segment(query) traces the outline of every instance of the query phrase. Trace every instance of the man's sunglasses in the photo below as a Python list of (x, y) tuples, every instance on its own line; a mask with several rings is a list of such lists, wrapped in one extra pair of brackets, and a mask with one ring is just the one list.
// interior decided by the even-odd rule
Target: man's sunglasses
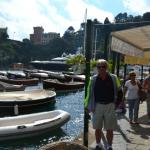
[(97, 69), (104, 68), (105, 70), (106, 66), (105, 65), (101, 65), (96, 67), (99, 68)]
[(132, 76), (137, 76), (133, 74), (134, 75), (129, 75)]

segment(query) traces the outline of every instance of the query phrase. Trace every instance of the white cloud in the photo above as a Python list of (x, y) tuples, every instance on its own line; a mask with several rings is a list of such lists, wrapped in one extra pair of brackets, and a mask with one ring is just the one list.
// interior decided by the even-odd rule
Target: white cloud
[(123, 0), (123, 3), (126, 8), (131, 12), (142, 15), (143, 13), (148, 12), (150, 11), (150, 1), (148, 0)]
[(84, 0), (68, 0), (68, 6), (67, 4), (66, 8), (68, 11), (69, 13), (70, 11), (70, 15), (72, 19), (72, 21), (77, 22), (81, 22), (79, 23), (83, 22), (86, 8), (87, 8), (87, 19), (93, 19), (97, 18), (99, 21), (104, 22), (105, 18), (107, 17), (111, 20), (109, 21), (113, 21), (114, 17), (112, 13), (101, 10), (95, 6), (91, 4), (87, 3), (86, 4)]
[[(108, 17), (112, 21), (114, 16), (110, 13), (99, 9), (95, 6), (88, 3), (84, 0), (65, 0), (61, 1), (57, 0), (8, 0), (0, 0), (0, 26), (6, 26), (8, 27), (8, 31), (9, 37), (14, 39), (21, 40), (24, 38), (29, 38), (29, 34), (33, 33), (33, 27), (36, 26), (43, 26), (45, 32), (58, 32), (62, 35), (69, 26), (73, 26), (77, 31), (80, 27), (80, 23), (83, 22), (84, 18), (85, 10), (87, 7), (87, 15), (89, 19), (93, 19), (96, 18), (100, 21), (103, 22), (106, 17)], [(52, 5), (54, 1), (60, 4), (60, 5), (64, 4), (65, 1), (65, 5), (61, 11), (65, 10), (65, 11), (69, 17), (68, 18), (62, 15), (56, 6), (57, 5)]]

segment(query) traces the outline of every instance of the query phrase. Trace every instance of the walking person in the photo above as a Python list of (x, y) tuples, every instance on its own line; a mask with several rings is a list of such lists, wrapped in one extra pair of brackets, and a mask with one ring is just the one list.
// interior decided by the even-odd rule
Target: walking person
[(106, 130), (106, 137), (108, 145), (107, 146), (107, 150), (112, 150), (113, 134), (113, 130), (115, 130), (117, 126), (117, 121), (115, 111), (115, 100), (117, 97), (117, 91), (119, 86), (119, 82), (116, 76), (117, 75), (110, 74), (108, 71), (108, 63), (107, 61), (103, 59), (99, 59), (97, 62), (97, 74), (92, 77), (89, 83), (88, 89), (87, 96), (85, 100), (85, 107), (87, 107), (90, 113), (91, 111), (92, 113), (92, 119), (93, 127), (95, 130), (96, 145), (95, 150), (101, 150), (101, 139), (103, 132), (102, 133), (103, 123)]
[(147, 113), (148, 119), (148, 123), (150, 123), (150, 70), (149, 68), (149, 73), (147, 77), (145, 79), (143, 85), (143, 87), (147, 93), (147, 97), (146, 101), (147, 105)]
[(139, 81), (137, 80), (136, 79), (136, 73), (133, 71), (132, 70), (129, 74), (130, 79), (125, 82), (124, 91), (124, 96), (128, 103), (129, 113), (129, 123), (132, 124), (139, 124), (138, 120), (139, 106), (140, 102), (138, 93), (141, 87), (141, 85)]

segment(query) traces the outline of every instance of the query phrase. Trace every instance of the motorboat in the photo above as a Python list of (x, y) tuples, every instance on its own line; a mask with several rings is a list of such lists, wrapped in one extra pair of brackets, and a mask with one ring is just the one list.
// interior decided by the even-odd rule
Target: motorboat
[(26, 78), (22, 79), (10, 79), (6, 77), (0, 77), (0, 81), (11, 84), (21, 85), (19, 84), (28, 85), (37, 85), (39, 83), (39, 79), (35, 78), (27, 79)]
[(72, 81), (74, 82), (70, 81), (72, 82), (61, 82), (56, 79), (46, 79), (48, 80), (43, 80), (43, 88), (46, 89), (53, 89), (57, 91), (62, 91), (71, 90), (75, 90), (84, 88), (84, 82), (78, 82)]
[(27, 86), (23, 85), (19, 85), (11, 84), (0, 81), (0, 90), (1, 92), (8, 91), (6, 92), (17, 91), (21, 91), (25, 90), (25, 87)]

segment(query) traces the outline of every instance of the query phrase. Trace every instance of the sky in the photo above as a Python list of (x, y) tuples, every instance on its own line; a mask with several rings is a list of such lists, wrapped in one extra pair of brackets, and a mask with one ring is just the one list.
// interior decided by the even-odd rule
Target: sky
[(33, 33), (33, 27), (38, 26), (42, 26), (45, 33), (52, 32), (57, 32), (62, 36), (69, 26), (73, 26), (76, 31), (80, 29), (80, 25), (85, 19), (85, 13), (87, 9), (87, 18), (92, 20), (96, 18), (103, 23), (105, 18), (108, 17), (111, 22), (113, 22), (115, 17), (118, 13), (122, 13), (126, 12), (134, 16), (139, 15), (143, 15), (143, 13), (150, 11), (150, 0), (0, 0), (0, 27), (7, 27), (10, 40), (11, 39), (18, 40), (22, 41), (22, 39), (27, 38), (29, 39), (29, 35)]

